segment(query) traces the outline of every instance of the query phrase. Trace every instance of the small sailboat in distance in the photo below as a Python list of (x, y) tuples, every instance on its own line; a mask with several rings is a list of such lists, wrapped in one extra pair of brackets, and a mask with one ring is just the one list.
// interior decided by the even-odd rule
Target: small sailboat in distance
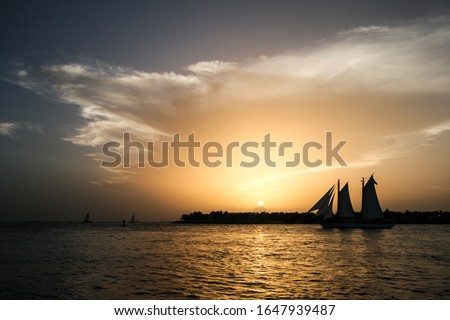
[(90, 214), (88, 211), (87, 216), (86, 214), (84, 221), (83, 219), (83, 223), (91, 223), (94, 221), (90, 220)]
[(135, 219), (135, 215), (133, 214), (130, 221), (128, 222), (131, 223), (137, 223), (137, 221)]
[(352, 228), (377, 229), (392, 228), (396, 223), (386, 220), (382, 212), (375, 188), (376, 182), (372, 175), (364, 185), (364, 178), (362, 178), (362, 208), (360, 216), (354, 212), (349, 193), (348, 183), (340, 190), (340, 180), (338, 180), (337, 187), (337, 211), (336, 215), (332, 212), (335, 187), (334, 184), (325, 194), (308, 212), (312, 212), (317, 210), (316, 217), (322, 217), (321, 227), (326, 228), (336, 228), (345, 229)]

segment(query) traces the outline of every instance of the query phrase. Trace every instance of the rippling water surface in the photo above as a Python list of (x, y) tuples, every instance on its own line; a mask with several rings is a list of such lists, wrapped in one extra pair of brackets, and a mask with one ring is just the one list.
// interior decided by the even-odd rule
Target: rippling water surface
[(118, 224), (83, 224), (5, 223), (0, 228), (0, 298), (5, 299), (319, 299), (450, 299), (450, 225), (399, 225), (389, 230), (323, 230), (317, 225), (209, 225), (135, 224), (123, 228)]

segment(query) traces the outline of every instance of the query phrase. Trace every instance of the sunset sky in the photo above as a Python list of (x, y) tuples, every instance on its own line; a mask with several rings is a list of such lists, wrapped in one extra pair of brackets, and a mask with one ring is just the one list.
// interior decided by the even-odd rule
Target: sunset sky
[[(217, 210), (240, 211), (306, 211), (339, 179), (349, 183), (354, 208), (360, 210), (360, 179), (374, 173), (382, 208), (393, 210), (450, 210), (450, 3), (446, 1), (364, 1), (114, 1), (101, 3), (46, 1), (6, 1), (1, 12), (0, 81), (0, 221), (47, 220), (80, 221), (89, 210), (93, 220), (111, 221), (128, 219), (133, 212), (140, 221), (176, 220), (184, 212)], [(231, 142), (263, 141), (267, 133), (278, 144), (292, 141), (294, 148), (285, 155), (290, 160), (309, 140), (325, 144), (325, 132), (333, 132), (333, 144), (347, 140), (340, 153), (348, 166), (343, 167), (335, 160), (332, 165), (286, 167), (284, 159), (273, 152), (277, 167), (266, 166), (262, 149), (257, 149), (262, 161), (254, 168), (239, 167), (239, 162), (252, 160), (234, 153), (233, 166), (178, 168), (171, 162), (167, 168), (138, 168), (134, 154), (131, 168), (100, 168), (101, 160), (109, 160), (101, 152), (102, 145), (109, 141), (121, 142), (124, 132), (129, 132), (134, 141), (161, 143), (179, 132), (183, 141), (193, 132), (201, 144), (215, 140), (225, 147)], [(311, 159), (326, 159), (323, 149), (310, 152)], [(201, 161), (200, 150), (195, 157)]]

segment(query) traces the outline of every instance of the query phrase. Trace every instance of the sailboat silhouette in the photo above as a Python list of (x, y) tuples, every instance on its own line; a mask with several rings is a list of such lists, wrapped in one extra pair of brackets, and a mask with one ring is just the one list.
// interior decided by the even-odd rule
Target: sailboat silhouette
[(90, 214), (88, 211), (87, 216), (86, 214), (84, 221), (83, 219), (83, 223), (90, 223), (94, 222), (90, 220)]
[(128, 222), (131, 223), (137, 223), (137, 221), (135, 219), (135, 215), (133, 214), (130, 221)]
[(321, 224), (323, 228), (340, 228), (342, 229), (353, 228), (376, 229), (391, 228), (396, 224), (386, 220), (381, 209), (375, 187), (377, 183), (372, 175), (364, 185), (364, 178), (362, 178), (362, 201), (361, 218), (354, 212), (349, 193), (348, 183), (340, 190), (340, 180), (338, 180), (337, 187), (337, 212), (335, 215), (332, 210), (334, 197), (335, 186), (333, 185), (325, 194), (308, 212), (317, 211), (315, 216), (323, 218)]

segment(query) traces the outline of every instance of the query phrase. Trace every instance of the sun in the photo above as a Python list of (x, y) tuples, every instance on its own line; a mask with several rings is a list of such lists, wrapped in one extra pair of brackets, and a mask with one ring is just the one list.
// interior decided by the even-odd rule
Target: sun
[(265, 201), (259, 200), (257, 205), (259, 206), (257, 207), (264, 207), (264, 202)]

